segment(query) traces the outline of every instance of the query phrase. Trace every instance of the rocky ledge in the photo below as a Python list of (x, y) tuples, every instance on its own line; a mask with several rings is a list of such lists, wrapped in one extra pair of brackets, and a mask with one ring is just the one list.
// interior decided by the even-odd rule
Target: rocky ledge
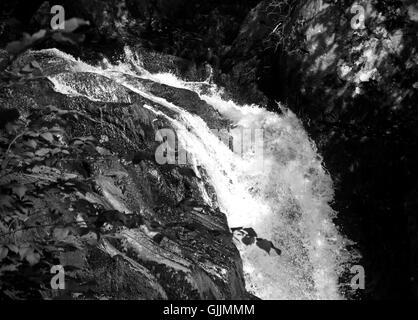
[[(166, 119), (153, 113), (145, 106), (151, 106), (158, 110), (161, 106), (97, 74), (69, 72), (70, 66), (66, 62), (34, 52), (14, 63), (17, 69), (29, 68), (42, 70), (42, 75), (1, 87), (0, 98), (3, 112), (17, 110), (16, 121), (2, 125), (2, 175), (0, 179), (3, 196), (0, 206), (4, 214), (1, 224), (2, 265), (0, 271), (3, 298), (142, 299), (247, 299), (252, 296), (245, 291), (241, 257), (232, 240), (225, 214), (216, 206), (216, 196), (210, 184), (206, 182), (204, 169), (181, 165), (158, 165), (153, 156), (158, 143), (155, 139), (157, 129), (171, 128)], [(216, 127), (226, 125), (217, 113), (208, 111), (207, 105), (195, 93), (146, 81), (142, 81), (154, 94), (183, 105), (192, 112), (199, 114)], [(80, 84), (80, 91), (95, 87), (102, 97), (102, 101), (57, 93), (47, 75), (61, 77)], [(65, 290), (51, 290), (49, 283), (52, 276), (50, 270), (53, 265), (62, 265), (65, 271)], [(207, 206), (202, 194), (202, 187), (215, 205)], [(21, 220), (18, 228), (8, 225), (17, 214)], [(104, 82), (107, 89), (99, 92)]]

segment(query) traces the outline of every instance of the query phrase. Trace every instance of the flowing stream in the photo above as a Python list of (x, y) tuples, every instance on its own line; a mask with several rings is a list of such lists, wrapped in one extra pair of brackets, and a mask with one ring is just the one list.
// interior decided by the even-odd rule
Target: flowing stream
[[(81, 95), (96, 101), (118, 102), (122, 99), (115, 88), (122, 86), (161, 106), (158, 111), (146, 104), (148, 109), (165, 117), (177, 131), (181, 143), (192, 157), (193, 166), (203, 166), (216, 192), (219, 206), (227, 216), (229, 227), (252, 228), (260, 238), (271, 240), (281, 251), (280, 255), (273, 250), (268, 253), (254, 244), (246, 245), (241, 241), (239, 234), (235, 235), (234, 241), (242, 257), (247, 290), (263, 299), (343, 299), (339, 279), (350, 258), (346, 249), (347, 241), (339, 232), (333, 221), (335, 213), (330, 206), (333, 196), (333, 186), (331, 178), (324, 168), (322, 159), (297, 117), (290, 111), (283, 108), (281, 114), (273, 113), (254, 105), (238, 105), (231, 101), (224, 101), (221, 89), (208, 83), (186, 82), (169, 73), (151, 74), (143, 68), (140, 60), (128, 49), (122, 62), (113, 65), (105, 60), (98, 66), (89, 65), (55, 49), (41, 51), (54, 59), (65, 61), (69, 67), (64, 72), (49, 76), (58, 92), (70, 95)], [(136, 79), (144, 79), (195, 92), (224, 118), (230, 121), (235, 129), (241, 129), (245, 132), (262, 132), (263, 144), (262, 158), (253, 148), (243, 149), (242, 155), (232, 151), (208, 126), (204, 119), (149, 92)], [(113, 81), (98, 84), (89, 82), (88, 76), (75, 79), (67, 74), (97, 74)], [(208, 206), (212, 204), (207, 196)]]

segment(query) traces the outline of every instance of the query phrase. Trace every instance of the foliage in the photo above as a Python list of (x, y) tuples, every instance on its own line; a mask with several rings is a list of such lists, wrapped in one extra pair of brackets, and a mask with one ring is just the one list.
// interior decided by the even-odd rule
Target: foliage
[(32, 35), (24, 33), (22, 39), (15, 41), (10, 42), (5, 48), (9, 53), (13, 55), (17, 55), (23, 52), (41, 41), (45, 41), (50, 38), (63, 43), (67, 42), (76, 45), (84, 40), (84, 34), (74, 34), (73, 32), (83, 25), (89, 25), (89, 22), (79, 18), (72, 18), (65, 21), (63, 30), (48, 30), (42, 29)]
[[(112, 216), (99, 200), (101, 193), (93, 177), (83, 172), (80, 167), (87, 167), (91, 163), (110, 156), (110, 152), (99, 146), (95, 138), (88, 136), (72, 136), (68, 131), (68, 126), (86, 116), (79, 111), (64, 110), (51, 105), (32, 107), (26, 111), (0, 108), (1, 125), (0, 130), (0, 279), (1, 294), (0, 299), (45, 298), (51, 276), (50, 269), (52, 265), (57, 264), (64, 253), (81, 250), (85, 245), (95, 245), (105, 223), (112, 223)], [(20, 68), (14, 67), (12, 61), (26, 50), (45, 33), (42, 32), (7, 47), (17, 54), (10, 59), (8, 68), (1, 72), (1, 91), (14, 86), (26, 86), (30, 80), (43, 78), (43, 71), (39, 63), (34, 60)], [(118, 212), (114, 226), (120, 226), (124, 218)], [(77, 274), (73, 272), (66, 273), (66, 277)], [(95, 196), (86, 197), (88, 193)]]
[[(1, 193), (0, 208), (0, 251), (2, 286), (8, 284), (6, 274), (14, 271), (21, 272), (29, 266), (36, 266), (43, 258), (44, 275), (49, 272), (48, 266), (68, 246), (76, 248), (80, 245), (76, 240), (76, 236), (97, 228), (95, 223), (102, 208), (85, 200), (82, 192), (92, 192), (92, 181), (71, 169), (71, 164), (85, 158), (86, 153), (96, 157), (101, 155), (95, 150), (95, 140), (91, 137), (69, 137), (65, 132), (66, 121), (79, 116), (75, 113), (49, 106), (42, 110), (34, 109), (28, 119), (21, 119), (7, 124), (1, 132), (0, 146), (2, 155), (1, 159), (0, 188)], [(80, 229), (80, 212), (85, 216), (84, 223)]]
[(265, 46), (268, 47), (274, 46), (276, 52), (278, 48), (285, 49), (290, 52), (294, 51), (301, 41), (301, 36), (298, 31), (303, 23), (302, 19), (293, 19), (293, 15), (297, 8), (298, 8), (306, 2), (299, 0), (295, 1), (287, 0), (272, 0), (267, 7), (268, 15), (274, 19), (275, 23), (273, 29), (265, 40)]

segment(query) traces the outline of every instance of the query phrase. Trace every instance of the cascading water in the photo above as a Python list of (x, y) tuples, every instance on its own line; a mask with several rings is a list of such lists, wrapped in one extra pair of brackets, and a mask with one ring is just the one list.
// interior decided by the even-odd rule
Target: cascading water
[[(274, 251), (267, 253), (256, 246), (243, 244), (238, 237), (234, 240), (242, 257), (247, 290), (263, 299), (339, 299), (343, 297), (339, 289), (339, 277), (349, 256), (345, 248), (346, 242), (333, 223), (334, 212), (329, 205), (333, 198), (332, 180), (322, 166), (322, 160), (300, 122), (292, 112), (286, 110), (280, 115), (255, 106), (239, 106), (232, 102), (223, 100), (221, 91), (213, 85), (179, 80), (173, 74), (151, 74), (142, 68), (139, 60), (127, 49), (125, 62), (113, 65), (104, 60), (100, 67), (91, 66), (52, 48), (42, 52), (58, 59), (64, 59), (69, 67), (64, 72), (49, 76), (55, 86), (55, 90), (65, 94), (86, 96), (90, 99), (115, 102), (125, 98), (115, 93), (114, 86), (122, 86), (161, 106), (158, 111), (149, 105), (145, 107), (165, 117), (177, 132), (181, 144), (192, 157), (194, 166), (201, 166), (206, 170), (208, 177), (216, 192), (220, 208), (226, 213), (230, 227), (253, 228), (259, 237), (270, 240), (283, 252), (280, 256)], [(259, 167), (252, 149), (242, 155), (234, 154), (211, 130), (204, 119), (148, 92), (145, 87), (135, 80), (139, 78), (193, 91), (239, 129), (262, 129), (264, 134), (263, 166)], [(67, 72), (99, 74), (112, 81), (103, 83), (99, 86), (89, 84), (87, 77), (69, 78)], [(208, 205), (213, 205), (208, 198)]]

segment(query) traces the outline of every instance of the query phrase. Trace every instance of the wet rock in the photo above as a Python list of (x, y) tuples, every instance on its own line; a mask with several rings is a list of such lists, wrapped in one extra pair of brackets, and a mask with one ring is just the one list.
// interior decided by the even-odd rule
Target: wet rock
[(241, 239), (242, 243), (244, 243), (246, 245), (251, 245), (255, 243), (255, 238), (253, 237), (251, 237), (247, 235), (245, 236)]
[(257, 237), (257, 235), (253, 228), (244, 228), (243, 230), (246, 232), (249, 237)]
[[(65, 293), (71, 298), (156, 299), (246, 299), (250, 297), (245, 289), (241, 259), (230, 235), (225, 214), (218, 209), (207, 206), (200, 188), (204, 188), (215, 204), (216, 199), (202, 168), (199, 180), (192, 168), (160, 166), (153, 161), (147, 161), (150, 157), (146, 150), (155, 150), (159, 143), (155, 141), (155, 133), (161, 127), (170, 128), (168, 121), (144, 107), (145, 103), (158, 109), (158, 104), (130, 91), (121, 90), (116, 83), (106, 82), (106, 87), (112, 87), (114, 100), (96, 101), (85, 98), (84, 94), (102, 81), (103, 77), (85, 73), (70, 74), (60, 59), (53, 59), (37, 56), (39, 63), (48, 66), (51, 76), (64, 75), (73, 88), (80, 88), (80, 96), (65, 95), (55, 92), (54, 85), (47, 79), (34, 80), (24, 85), (18, 84), (0, 93), (1, 103), (8, 108), (17, 108), (25, 117), (49, 105), (57, 106), (62, 114), (74, 111), (78, 116), (68, 118), (65, 128), (69, 141), (75, 141), (74, 137), (90, 137), (99, 148), (85, 148), (79, 156), (89, 169), (88, 175), (84, 174), (79, 162), (61, 160), (60, 168), (90, 181), (86, 185), (73, 184), (67, 191), (70, 196), (61, 205), (80, 212), (80, 224), (87, 226), (95, 223), (101, 235), (94, 241), (87, 236), (92, 234), (87, 227), (73, 229), (62, 242), (66, 260), (75, 265), (69, 277), (69, 291)], [(39, 204), (57, 202), (47, 193)], [(74, 249), (85, 259), (72, 258)], [(188, 94), (178, 93), (185, 98)]]
[(260, 238), (255, 239), (257, 240), (256, 244), (257, 246), (265, 251), (270, 254), (270, 252), (272, 249), (279, 255), (281, 255), (281, 250), (275, 247), (273, 243), (271, 241)]
[(163, 84), (147, 80), (141, 80), (140, 82), (147, 90), (149, 92), (157, 96), (165, 99), (169, 102), (203, 118), (211, 129), (229, 129), (231, 125), (228, 121), (222, 118), (219, 113), (208, 105), (205, 101), (201, 100), (197, 93), (183, 88), (176, 88)]
[(261, 238), (259, 238), (257, 234), (253, 228), (247, 228), (239, 227), (237, 228), (231, 228), (231, 231), (239, 236), (240, 241), (244, 244), (248, 246), (255, 244), (261, 249), (265, 251), (266, 251), (269, 255), (271, 250), (273, 250), (279, 255), (281, 255), (281, 250), (275, 247), (273, 243), (271, 241)]

